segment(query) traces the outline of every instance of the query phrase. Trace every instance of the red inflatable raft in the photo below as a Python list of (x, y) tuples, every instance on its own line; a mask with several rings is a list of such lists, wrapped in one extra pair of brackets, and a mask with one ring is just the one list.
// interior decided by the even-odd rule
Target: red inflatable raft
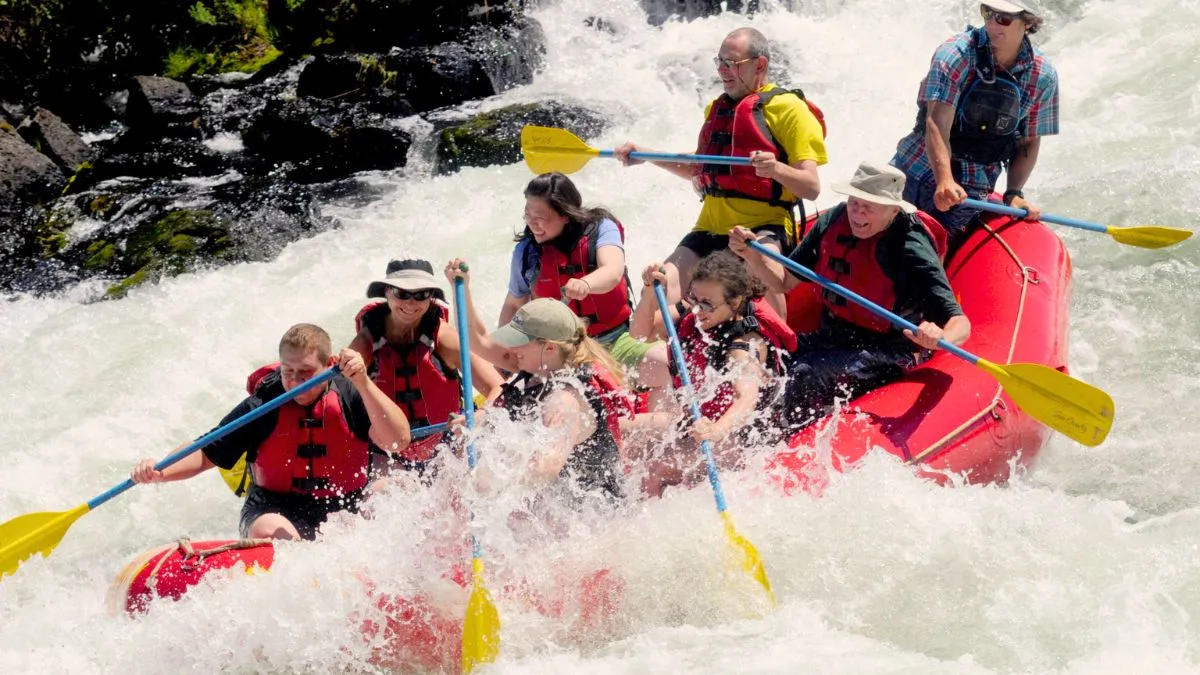
[[(849, 401), (842, 410), (800, 431), (788, 443), (790, 448), (769, 460), (767, 470), (787, 492), (802, 489), (818, 493), (825, 481), (825, 465), (839, 470), (877, 447), (916, 466), (919, 474), (944, 484), (955, 473), (969, 483), (1006, 482), (1014, 467), (1030, 465), (1048, 439), (1050, 430), (1015, 406), (993, 377), (956, 356), (940, 351), (903, 378)], [(971, 335), (964, 348), (993, 363), (1034, 362), (1067, 372), (1068, 316), (1071, 263), (1061, 239), (1041, 223), (996, 217), (984, 219), (988, 226), (972, 235), (947, 263), (947, 272), (953, 289), (972, 325)], [(815, 284), (801, 284), (789, 298), (789, 324), (812, 331), (819, 309)], [(815, 461), (824, 453), (831, 455), (831, 461)]]
[[(174, 543), (151, 549), (136, 557), (114, 580), (107, 593), (109, 613), (144, 614), (163, 599), (178, 600), (199, 583), (222, 583), (271, 569), (276, 553), (270, 540), (253, 539), (192, 542), (184, 537)], [(386, 670), (449, 670), (461, 661), (461, 628), (470, 579), (466, 564), (452, 565), (445, 577), (463, 589), (461, 608), (442, 607), (424, 595), (404, 598), (380, 593), (369, 580), (363, 579), (363, 591), (379, 612), (373, 618), (350, 617), (371, 649), (370, 665)], [(624, 581), (607, 570), (600, 570), (557, 584), (567, 592), (544, 593), (524, 583), (494, 589), (496, 599), (511, 607), (532, 611), (570, 624), (577, 634), (597, 634), (611, 629), (623, 596)]]

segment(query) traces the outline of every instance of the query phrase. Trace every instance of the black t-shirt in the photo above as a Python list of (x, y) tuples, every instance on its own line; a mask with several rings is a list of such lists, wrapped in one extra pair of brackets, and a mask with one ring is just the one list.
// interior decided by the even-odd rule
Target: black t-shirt
[[(944, 268), (928, 234), (920, 224), (909, 220), (916, 217), (901, 213), (888, 229), (883, 232), (875, 250), (879, 265), (894, 285), (896, 294), (895, 313), (917, 324), (927, 320), (942, 326), (953, 317), (964, 314), (950, 285)], [(832, 224), (847, 209), (844, 203), (824, 212), (790, 256), (792, 260), (810, 269), (815, 269), (820, 253), (821, 240)], [(861, 330), (825, 312), (822, 319), (823, 329), (858, 334)], [(893, 328), (893, 336), (900, 333)]]
[[(278, 410), (273, 410), (202, 448), (205, 456), (217, 466), (226, 469), (231, 469), (243, 455), (247, 455), (247, 461), (253, 461), (258, 448), (274, 431), (278, 418)], [(365, 405), (359, 393), (348, 379), (339, 374), (332, 379), (329, 384), (339, 397), (342, 413), (350, 430), (360, 440), (369, 441), (370, 421)], [(253, 394), (245, 399), (220, 421), (220, 427), (225, 425), (285, 393), (278, 369), (264, 377)]]

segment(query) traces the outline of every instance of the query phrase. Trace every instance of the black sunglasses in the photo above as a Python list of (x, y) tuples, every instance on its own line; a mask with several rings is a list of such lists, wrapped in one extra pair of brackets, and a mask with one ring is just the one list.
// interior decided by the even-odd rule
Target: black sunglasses
[(424, 301), (434, 297), (436, 291), (429, 289), (425, 289), (417, 291), (410, 291), (393, 287), (389, 287), (388, 292), (395, 299), (404, 301), (411, 300)]
[(999, 25), (1005, 27), (1010, 26), (1016, 20), (1020, 18), (1020, 14), (1014, 14), (997, 11), (986, 5), (981, 5), (981, 14), (985, 22), (993, 20)]

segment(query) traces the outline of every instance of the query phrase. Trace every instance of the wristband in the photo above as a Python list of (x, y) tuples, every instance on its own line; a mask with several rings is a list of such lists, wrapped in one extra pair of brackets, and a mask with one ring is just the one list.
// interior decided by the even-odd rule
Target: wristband
[(1005, 205), (1010, 205), (1014, 198), (1019, 197), (1024, 198), (1024, 193), (1019, 189), (1007, 189), (1003, 195), (1002, 200)]

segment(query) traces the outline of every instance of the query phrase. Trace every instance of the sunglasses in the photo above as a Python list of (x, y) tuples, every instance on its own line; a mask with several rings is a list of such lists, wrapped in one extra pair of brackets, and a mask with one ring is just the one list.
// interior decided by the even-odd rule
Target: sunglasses
[(736, 61), (718, 56), (713, 58), (714, 65), (718, 68), (723, 66), (726, 68), (731, 69), (742, 64), (755, 59), (756, 57), (750, 57)]
[(688, 299), (689, 303), (694, 307), (706, 313), (712, 313), (718, 307), (725, 303), (715, 304), (707, 300), (702, 300), (698, 299), (693, 296)]
[(1014, 14), (997, 11), (985, 5), (981, 5), (981, 15), (985, 22), (994, 20), (998, 25), (1006, 27), (1011, 25), (1014, 21), (1020, 18), (1020, 14)]
[(410, 291), (389, 286), (388, 291), (389, 295), (395, 299), (403, 301), (411, 300), (422, 301), (428, 300), (435, 296), (435, 290), (427, 289), (416, 291)]

